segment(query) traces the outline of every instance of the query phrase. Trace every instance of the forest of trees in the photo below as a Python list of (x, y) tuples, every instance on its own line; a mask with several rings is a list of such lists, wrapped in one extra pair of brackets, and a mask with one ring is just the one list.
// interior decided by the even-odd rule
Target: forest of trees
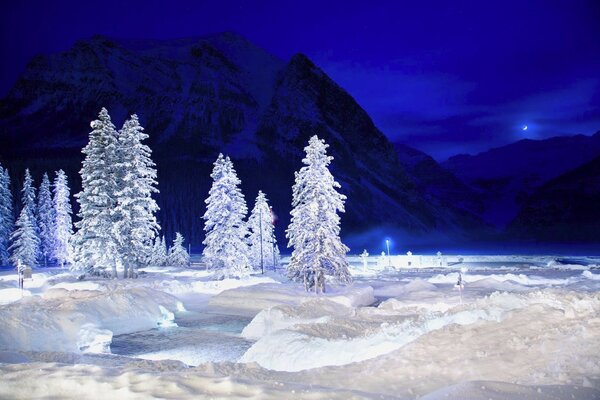
[[(76, 223), (72, 221), (71, 192), (66, 174), (61, 170), (55, 172), (53, 181), (45, 172), (37, 190), (30, 172), (26, 169), (21, 192), (20, 210), (14, 210), (9, 172), (0, 165), (0, 261), (3, 265), (36, 266), (60, 265), (84, 274), (110, 277), (135, 278), (139, 267), (147, 265), (190, 266), (190, 257), (181, 234), (176, 233), (172, 246), (168, 248), (156, 216), (159, 209), (155, 197), (158, 193), (157, 170), (152, 158), (152, 151), (144, 142), (148, 137), (135, 114), (130, 116), (118, 131), (104, 107), (91, 125), (88, 144), (81, 150), (85, 157), (80, 171), (81, 191), (74, 196), (79, 206)], [(345, 256), (348, 249), (340, 240), (340, 212), (344, 212), (345, 196), (336, 191), (340, 186), (328, 169), (333, 158), (327, 155), (327, 143), (313, 135), (305, 149), (304, 166), (296, 173), (293, 189), (292, 218), (286, 234), (292, 253), (287, 272), (290, 279), (302, 282), (307, 290), (324, 291), (325, 277), (329, 276), (341, 283), (352, 282)], [(280, 256), (275, 233), (273, 213), (266, 194), (259, 191), (250, 215), (233, 162), (227, 155), (219, 154), (211, 174), (212, 186), (205, 201), (206, 210), (203, 216), (205, 236), (202, 257), (204, 264), (219, 276), (241, 278), (254, 272), (277, 268)]]

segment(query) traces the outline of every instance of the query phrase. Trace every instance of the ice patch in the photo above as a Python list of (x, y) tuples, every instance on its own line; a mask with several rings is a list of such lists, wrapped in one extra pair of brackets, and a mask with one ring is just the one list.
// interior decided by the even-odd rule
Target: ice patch
[[(173, 321), (175, 317), (173, 312), (171, 312), (161, 305), (158, 305), (159, 309), (162, 315), (162, 319), (158, 321), (158, 325), (161, 327), (165, 328), (170, 327), (175, 327), (179, 326)], [(178, 304), (182, 304), (179, 301)]]
[(110, 353), (110, 345), (112, 340), (113, 334), (110, 330), (98, 328), (95, 324), (84, 324), (79, 331), (79, 337), (77, 343), (77, 345), (80, 351), (86, 353)]

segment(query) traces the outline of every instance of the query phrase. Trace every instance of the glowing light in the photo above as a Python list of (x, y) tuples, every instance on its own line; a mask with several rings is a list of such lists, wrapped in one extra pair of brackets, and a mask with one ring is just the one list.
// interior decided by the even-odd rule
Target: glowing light
[(528, 130), (528, 126), (527, 125), (523, 125), (522, 128), (523, 131), (527, 131)]

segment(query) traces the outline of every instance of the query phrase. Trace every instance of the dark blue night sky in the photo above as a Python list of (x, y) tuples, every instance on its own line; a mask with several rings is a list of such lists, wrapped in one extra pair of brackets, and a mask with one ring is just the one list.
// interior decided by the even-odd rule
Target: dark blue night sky
[(476, 152), (525, 137), (535, 138), (578, 133), (590, 134), (600, 129), (600, 3), (592, 1), (413, 2), (385, 1), (369, 2), (197, 1), (107, 1), (100, 2), (64, 1), (22, 1), (4, 5), (0, 20), (2, 54), (0, 92), (5, 95), (33, 55), (66, 50), (77, 40), (98, 33), (125, 38), (170, 38), (196, 36), (228, 30), (236, 31), (281, 58), (287, 59), (296, 52), (304, 52), (354, 96), (369, 113), (383, 132), (393, 140), (409, 143), (441, 160), (459, 152)]

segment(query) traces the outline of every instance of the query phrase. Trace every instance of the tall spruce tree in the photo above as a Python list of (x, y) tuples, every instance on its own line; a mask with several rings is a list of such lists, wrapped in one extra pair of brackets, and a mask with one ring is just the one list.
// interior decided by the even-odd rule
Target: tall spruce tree
[(53, 225), (55, 217), (49, 178), (47, 173), (44, 173), (38, 193), (37, 204), (37, 220), (40, 242), (40, 247), (41, 257), (45, 266), (52, 257), (54, 245), (53, 241), (54, 237), (53, 230)]
[(340, 218), (337, 212), (344, 212), (345, 196), (336, 191), (341, 186), (334, 178), (328, 168), (333, 158), (327, 155), (328, 145), (315, 135), (309, 141), (309, 145), (305, 148), (306, 156), (302, 161), (305, 165), (295, 175), (291, 216), (291, 221), (286, 234), (288, 241), (288, 247), (293, 248), (291, 259), (288, 268), (288, 275), (291, 279), (304, 282), (306, 290), (324, 290), (324, 275), (330, 275), (340, 283), (346, 284), (352, 281), (345, 254), (350, 250), (341, 242), (339, 235), (340, 231)]
[(13, 211), (13, 199), (10, 184), (10, 177), (7, 169), (4, 169), (0, 164), (0, 265), (8, 265), (10, 261), (9, 256), (9, 252), (10, 236), (12, 232), (14, 224)]
[(270, 209), (266, 195), (261, 191), (259, 191), (252, 211), (248, 220), (248, 227), (250, 232), (249, 241), (250, 246), (249, 255), (249, 260), (252, 267), (262, 271), (266, 268), (273, 267), (275, 261), (273, 256), (276, 243), (273, 221)]
[(207, 209), (203, 217), (205, 221), (204, 229), (206, 233), (203, 254), (204, 259), (211, 268), (219, 270), (226, 276), (242, 277), (248, 275), (250, 271), (247, 240), (248, 232), (244, 219), (247, 213), (246, 202), (239, 186), (241, 183), (230, 159), (219, 154), (214, 166), (211, 176), (213, 183), (209, 192), (209, 196), (205, 201)]
[(57, 171), (53, 186), (53, 206), (54, 210), (53, 233), (53, 257), (61, 267), (66, 265), (72, 263), (72, 239), (73, 235), (72, 212), (70, 197), (70, 190), (67, 177), (63, 170)]
[(113, 231), (118, 247), (118, 251), (124, 267), (124, 277), (133, 277), (138, 266), (146, 263), (152, 252), (152, 242), (159, 229), (155, 214), (158, 210), (158, 206), (152, 195), (158, 192), (156, 179), (157, 175), (155, 164), (151, 159), (151, 149), (146, 145), (142, 143), (148, 136), (139, 123), (138, 117), (134, 114), (124, 124), (119, 133), (116, 152), (117, 160), (114, 166), (117, 180), (117, 190), (115, 194), (114, 224)]
[(26, 168), (25, 173), (23, 186), (21, 192), (21, 198), (22, 208), (25, 209), (29, 216), (29, 220), (33, 222), (36, 227), (37, 225), (37, 221), (36, 214), (37, 216), (36, 198), (35, 189), (33, 179), (28, 168), (27, 170)]
[(23, 210), (25, 210), (28, 216), (28, 221), (32, 223), (34, 227), (34, 232), (37, 238), (35, 242), (38, 246), (35, 251), (36, 256), (36, 260), (40, 260), (41, 258), (38, 222), (37, 216), (36, 193), (33, 179), (28, 168), (25, 173), (23, 186), (21, 192), (22, 197), (21, 200)]
[(89, 135), (89, 141), (82, 151), (85, 156), (80, 172), (82, 180), (82, 191), (75, 195), (81, 208), (78, 214), (80, 220), (75, 224), (78, 230), (74, 238), (75, 262), (77, 267), (87, 272), (99, 272), (110, 269), (113, 277), (117, 278), (118, 247), (113, 234), (113, 211), (116, 205), (116, 193), (117, 189), (115, 165), (116, 157), (117, 132), (106, 109), (102, 108), (97, 119), (91, 123), (92, 131)]
[(9, 249), (11, 252), (11, 260), (16, 267), (20, 265), (32, 267), (37, 266), (38, 250), (40, 245), (36, 227), (32, 220), (31, 220), (27, 209), (23, 208), (15, 225), (15, 229), (11, 236), (12, 244)]

